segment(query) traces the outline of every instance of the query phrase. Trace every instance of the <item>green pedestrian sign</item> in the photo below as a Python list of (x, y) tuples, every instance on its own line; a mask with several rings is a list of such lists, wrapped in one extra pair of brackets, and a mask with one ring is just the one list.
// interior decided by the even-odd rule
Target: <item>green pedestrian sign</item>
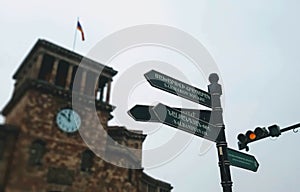
[(230, 165), (241, 168), (249, 170), (256, 172), (259, 166), (259, 164), (255, 158), (254, 156), (237, 151), (229, 148), (227, 148), (228, 160), (229, 158)]

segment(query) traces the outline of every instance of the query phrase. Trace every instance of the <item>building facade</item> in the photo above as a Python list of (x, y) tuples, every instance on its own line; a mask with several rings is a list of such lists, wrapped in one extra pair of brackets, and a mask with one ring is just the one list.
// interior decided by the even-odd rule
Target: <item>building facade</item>
[[(114, 108), (110, 103), (110, 93), (113, 76), (117, 74), (115, 70), (45, 40), (38, 40), (30, 52), (26, 57), (14, 75), (15, 83), (12, 97), (2, 111), (5, 121), (0, 127), (0, 191), (7, 192), (145, 192), (171, 192), (172, 186), (165, 182), (153, 178), (144, 173), (142, 167), (142, 145), (146, 136), (139, 131), (131, 131), (121, 126), (108, 127), (108, 122), (112, 117), (111, 113)], [(117, 144), (140, 150), (131, 153), (115, 146)], [(116, 163), (112, 164), (97, 156), (94, 152), (104, 154)], [(133, 169), (125, 168), (128, 161), (140, 166), (140, 169)], [(87, 145), (98, 146), (91, 150)], [(84, 129), (89, 131), (80, 134), (79, 131)], [(103, 128), (104, 132), (99, 131), (99, 124)], [(86, 143), (83, 137), (88, 138), (90, 143)]]

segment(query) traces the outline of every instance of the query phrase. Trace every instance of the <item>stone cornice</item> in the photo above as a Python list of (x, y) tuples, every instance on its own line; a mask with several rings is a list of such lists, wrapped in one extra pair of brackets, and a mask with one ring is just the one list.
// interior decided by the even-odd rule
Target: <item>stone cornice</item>
[(86, 65), (98, 71), (103, 71), (103, 72), (111, 75), (112, 76), (116, 75), (118, 73), (113, 68), (106, 66), (100, 63), (69, 50), (57, 45), (45, 40), (41, 39), (39, 39), (29, 53), (25, 58), (21, 64), (21, 65), (13, 76), (14, 79), (17, 79), (19, 75), (26, 67), (26, 66), (32, 58), (36, 52), (42, 48), (48, 51), (50, 51), (60, 55), (63, 55), (63, 57), (68, 58), (78, 63), (78, 64), (82, 62)]
[(42, 93), (51, 94), (60, 98), (64, 99), (64, 100), (72, 102), (72, 96), (73, 96), (77, 97), (73, 100), (77, 102), (79, 102), (88, 106), (93, 106), (98, 110), (102, 110), (110, 112), (114, 110), (114, 106), (111, 105), (102, 101), (95, 101), (95, 97), (91, 97), (75, 92), (70, 91), (72, 90), (65, 90), (64, 88), (56, 86), (47, 82), (40, 80), (26, 79), (15, 91), (14, 89), (14, 94), (11, 99), (1, 112), (5, 117), (15, 105), (24, 95), (28, 90), (36, 90), (41, 92)]

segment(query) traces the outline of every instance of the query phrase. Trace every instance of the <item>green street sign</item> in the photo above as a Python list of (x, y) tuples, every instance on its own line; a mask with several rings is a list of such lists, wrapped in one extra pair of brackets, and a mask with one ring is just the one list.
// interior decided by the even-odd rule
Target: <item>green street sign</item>
[(259, 166), (259, 164), (255, 158), (254, 156), (237, 151), (229, 148), (227, 148), (228, 160), (229, 158), (230, 165), (241, 168), (249, 170), (256, 172)]
[[(154, 106), (142, 105), (136, 105), (130, 109), (127, 113), (135, 120), (137, 121), (148, 122), (160, 122), (152, 110)], [(186, 108), (172, 108), (174, 109), (181, 112), (182, 113), (204, 121), (208, 123), (210, 121), (211, 115), (211, 111), (209, 110), (194, 109)]]
[(154, 113), (152, 109), (155, 106), (140, 105), (136, 105), (130, 109), (127, 113), (135, 120), (137, 121), (148, 122), (159, 122), (159, 120)]
[(209, 107), (211, 107), (211, 97), (210, 93), (209, 93), (180, 81), (161, 73), (154, 70), (152, 70), (144, 74), (144, 75), (149, 83), (154, 87), (168, 92), (172, 94), (177, 95), (184, 98), (202, 105)]
[(217, 127), (207, 122), (189, 115), (188, 113), (184, 113), (179, 110), (170, 107), (160, 103), (151, 109), (153, 110), (153, 111), (156, 116), (157, 119), (162, 123), (181, 130), (209, 140), (212, 141), (216, 142), (221, 129), (220, 127)]

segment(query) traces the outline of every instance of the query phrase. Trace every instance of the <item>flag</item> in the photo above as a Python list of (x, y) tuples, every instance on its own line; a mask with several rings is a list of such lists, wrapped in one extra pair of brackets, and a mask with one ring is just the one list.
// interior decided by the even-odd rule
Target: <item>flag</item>
[(83, 42), (85, 40), (84, 35), (83, 29), (79, 21), (77, 23), (77, 29), (81, 32), (82, 40)]

